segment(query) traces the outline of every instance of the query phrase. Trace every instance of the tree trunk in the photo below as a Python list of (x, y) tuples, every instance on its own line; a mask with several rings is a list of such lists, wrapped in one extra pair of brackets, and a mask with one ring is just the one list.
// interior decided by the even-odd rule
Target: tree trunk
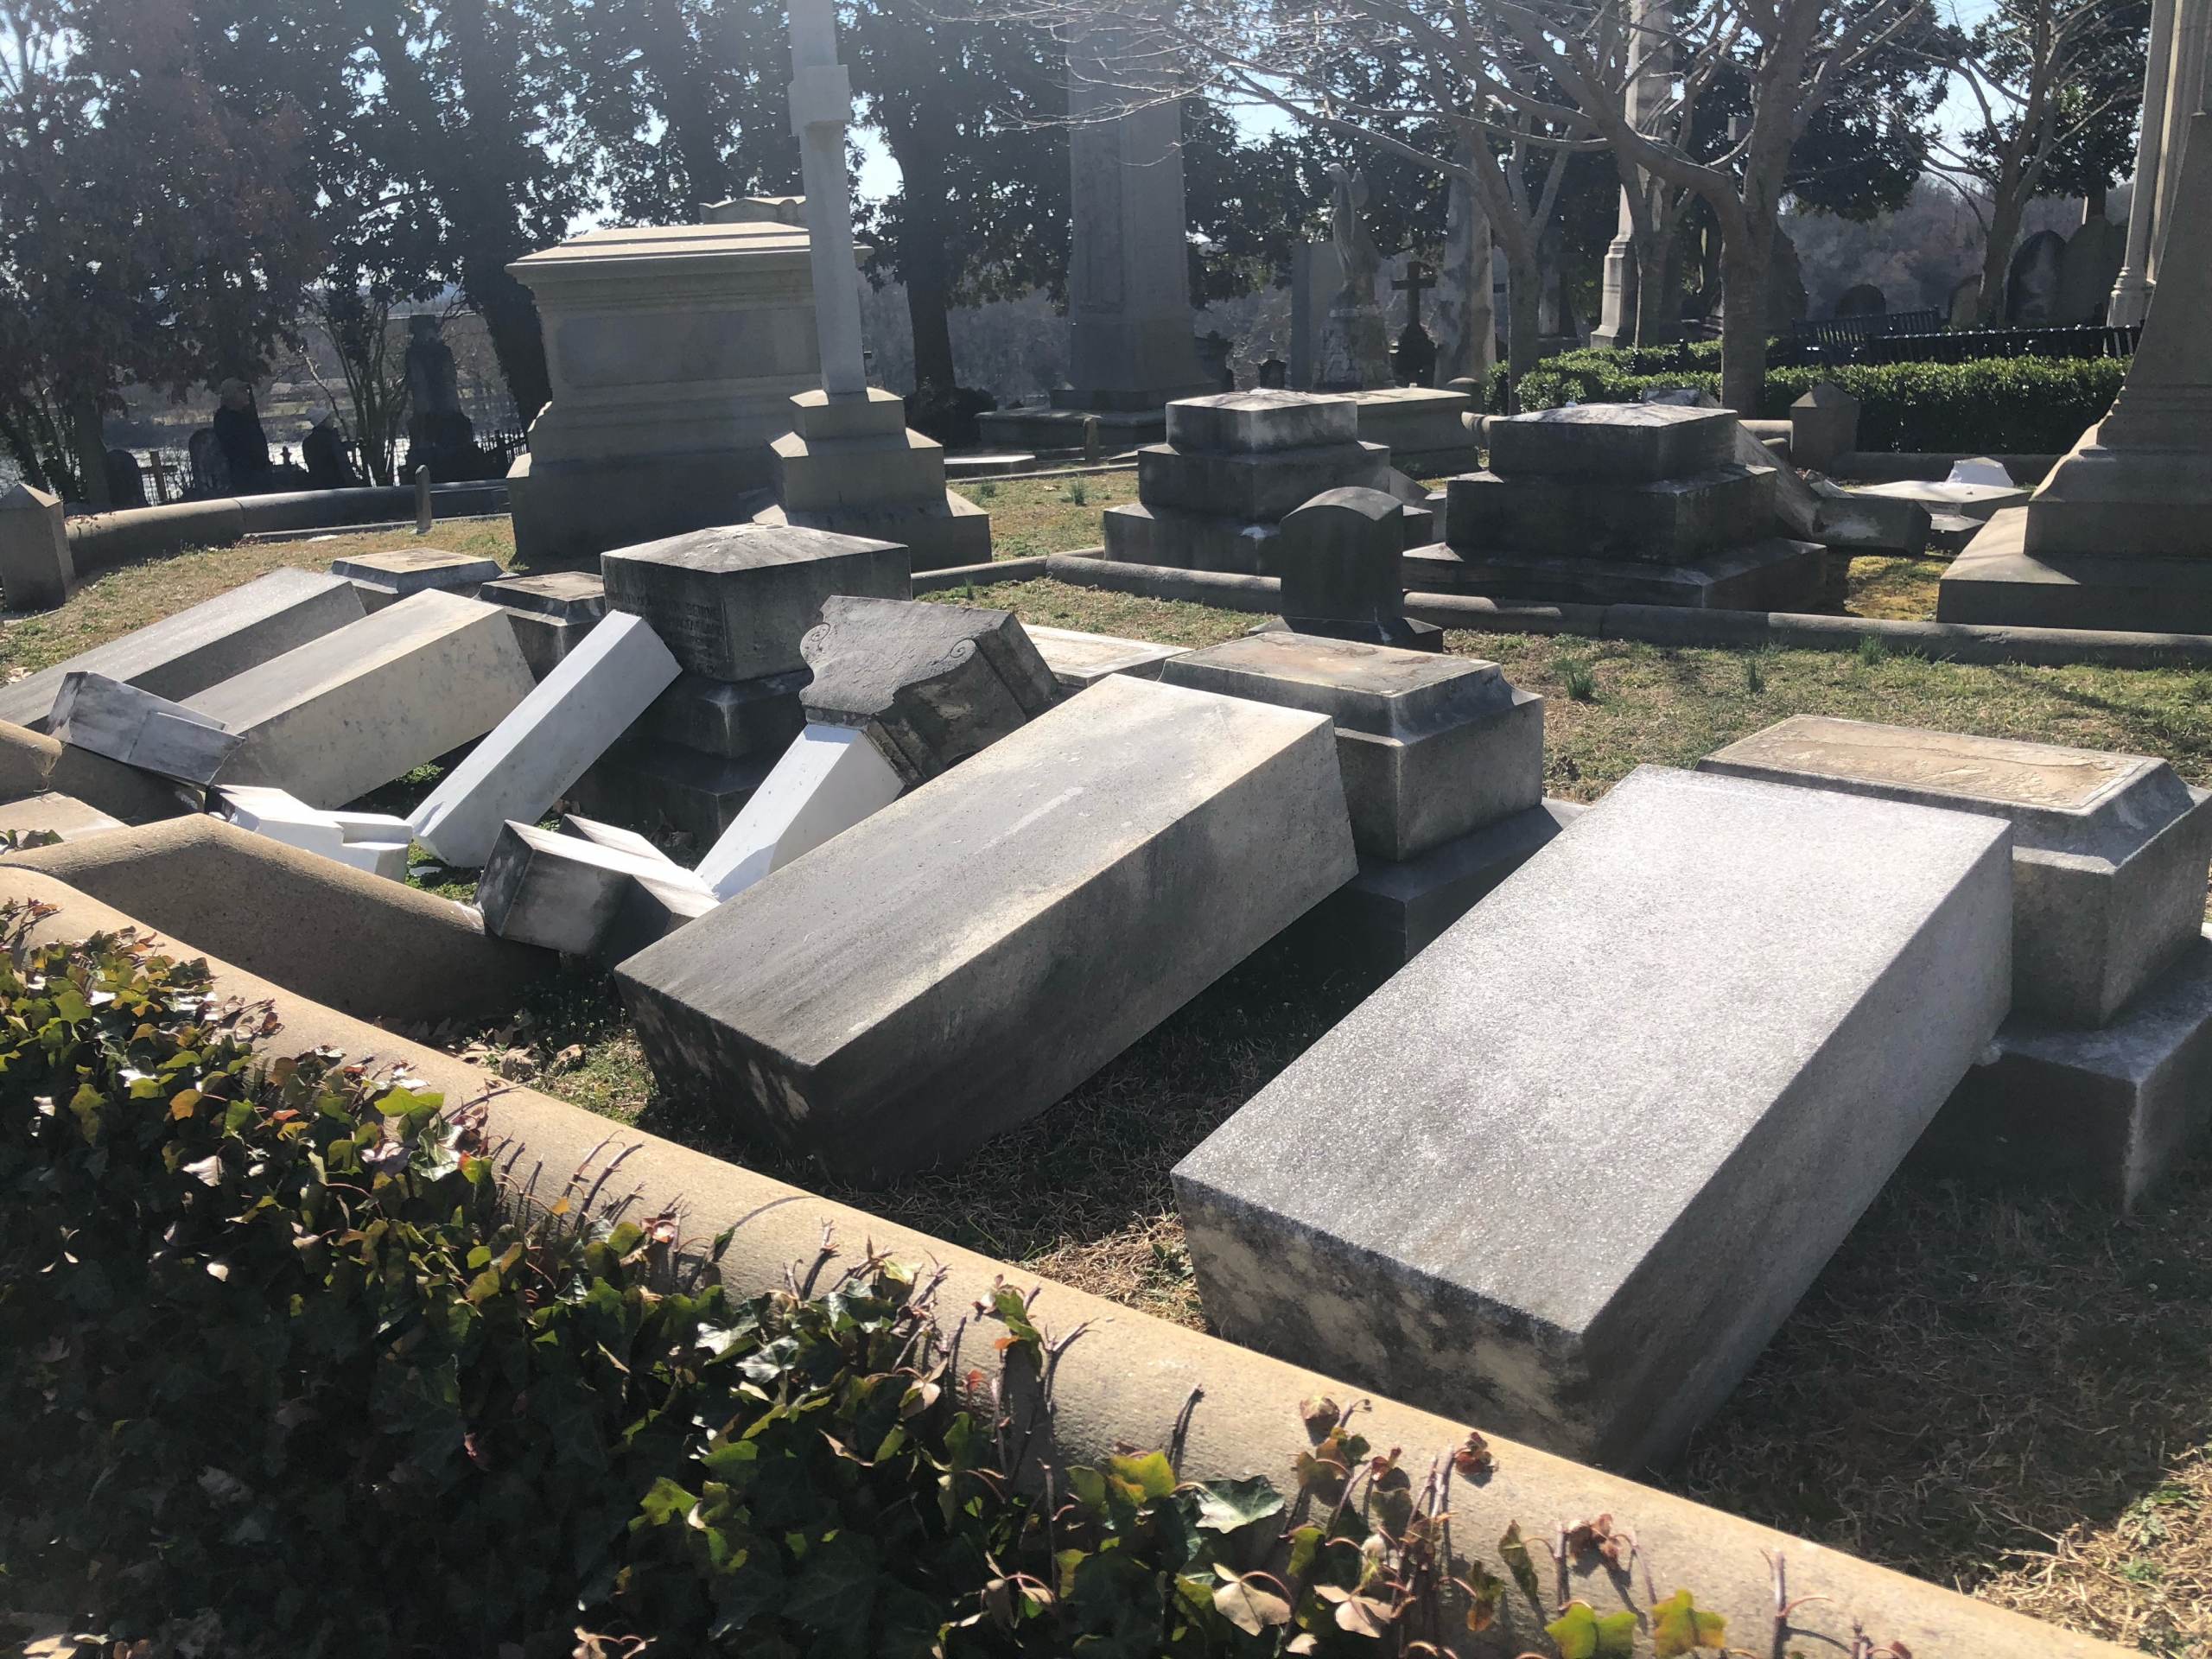
[(1976, 320), (1984, 326), (1996, 326), (2002, 321), (2005, 312), (2009, 268), (2012, 250), (2024, 215), (2024, 204), (2018, 190), (2000, 188), (1992, 206), (1991, 221), (1982, 263), (1980, 290), (1975, 306)]
[(530, 292), (499, 264), (473, 268), (465, 273), (464, 284), (467, 297), (483, 315), (493, 349), (524, 429), (550, 399), (550, 381), (539, 318)]
[(67, 442), (79, 474), (78, 483), (81, 500), (94, 512), (105, 512), (113, 505), (108, 482), (102, 413), (96, 400), (87, 399), (72, 403), (68, 410), (70, 429)]
[(941, 173), (929, 159), (912, 154), (912, 145), (892, 144), (893, 155), (900, 166), (904, 213), (897, 256), (899, 274), (905, 284), (912, 337), (915, 389), (934, 386), (948, 396), (957, 384), (949, 326), (951, 276), (942, 218), (944, 193)]
[(1670, 232), (1656, 228), (1637, 236), (1635, 246), (1637, 271), (1635, 342), (1641, 348), (1669, 343), (1680, 337), (1679, 251), (1676, 237)]
[(1720, 402), (1745, 420), (1759, 417), (1764, 392), (1768, 346), (1764, 300), (1768, 260), (1758, 248), (1743, 245), (1749, 236), (1724, 236), (1721, 263), (1723, 304)]
[(1520, 413), (1519, 382), (1534, 369), (1538, 359), (1540, 334), (1539, 311), (1542, 276), (1538, 260), (1530, 253), (1516, 258), (1509, 254), (1508, 380), (1507, 414)]

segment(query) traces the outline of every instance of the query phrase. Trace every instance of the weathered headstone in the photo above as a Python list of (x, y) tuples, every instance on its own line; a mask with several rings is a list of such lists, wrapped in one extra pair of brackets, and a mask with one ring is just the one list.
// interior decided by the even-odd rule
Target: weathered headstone
[(60, 498), (19, 481), (0, 494), (0, 606), (16, 613), (53, 609), (64, 603), (75, 584), (75, 568), (67, 534)]
[(1176, 1167), (1174, 1185), (1208, 1317), (1231, 1338), (1571, 1457), (1627, 1469), (1662, 1459), (1726, 1395), (1999, 1027), (2009, 995), (2010, 872), (2005, 826), (1984, 817), (1645, 767), (1616, 787), (1320, 1040)]
[(641, 614), (687, 671), (722, 681), (744, 681), (803, 668), (800, 641), (818, 620), (823, 601), (835, 593), (906, 599), (911, 588), (906, 550), (895, 544), (801, 528), (747, 525), (698, 531), (607, 553), (601, 562), (609, 608)]
[(1839, 457), (1857, 448), (1861, 404), (1829, 382), (1819, 381), (1791, 404), (1789, 416), (1791, 428), (1789, 460), (1795, 467), (1811, 471), (1829, 472)]
[(1330, 723), (1323, 717), (1114, 676), (1059, 706), (623, 964), (617, 976), (663, 1090), (703, 1102), (819, 1154), (839, 1173), (872, 1178), (936, 1163), (1035, 1116), (1351, 874), (1354, 860)]
[(2057, 233), (2046, 228), (2028, 237), (2015, 251), (2008, 267), (2005, 311), (2008, 321), (2024, 326), (2049, 326), (2062, 320), (2059, 312), (2065, 242)]
[(464, 760), (448, 772), (408, 819), (416, 838), (447, 863), (466, 868), (480, 867), (507, 820), (536, 821), (679, 675), (676, 660), (641, 617), (625, 613), (605, 617), (583, 643), (557, 664)]
[(221, 782), (278, 786), (315, 806), (334, 809), (486, 734), (530, 694), (535, 684), (503, 611), (474, 600), (433, 589), (408, 598), (183, 701), (245, 740), (222, 772)]
[(861, 732), (906, 785), (918, 785), (999, 739), (1053, 704), (1058, 691), (1051, 673), (1012, 613), (968, 607), (838, 595), (823, 601), (821, 624), (805, 636), (802, 649), (813, 677), (801, 697), (810, 723), (851, 727)]
[(505, 577), (482, 584), (475, 595), (485, 602), (499, 604), (506, 611), (526, 661), (541, 681), (568, 652), (582, 641), (607, 611), (604, 580), (594, 572), (556, 571), (537, 575)]
[(2195, 940), (2203, 923), (2207, 870), (2212, 864), (2212, 792), (2190, 789), (2164, 760), (1813, 715), (1795, 715), (1706, 757), (1701, 770), (1997, 817), (2013, 828), (2015, 1007), (2059, 1020), (2093, 1027), (2104, 1024)]
[(1282, 614), (1294, 632), (1414, 649), (1441, 651), (1442, 629), (1405, 618), (1402, 567), (1408, 526), (1397, 497), (1381, 491), (1356, 487), (1323, 492), (1285, 517), (1276, 551)]
[(574, 835), (556, 834), (512, 821), (504, 825), (479, 878), (478, 899), (487, 931), (499, 937), (578, 957), (604, 954), (612, 940), (632, 937), (639, 921), (634, 912), (626, 918), (625, 908), (634, 903), (631, 889), (642, 881), (667, 891), (689, 890), (702, 912), (713, 904), (705, 888), (658, 851), (640, 852)]
[(355, 621), (364, 617), (363, 603), (352, 584), (342, 576), (283, 568), (0, 689), (0, 719), (42, 731), (64, 677), (73, 671), (95, 672), (176, 702)]
[(193, 710), (97, 673), (77, 671), (65, 676), (48, 721), (48, 730), (60, 741), (166, 778), (206, 788), (243, 741), (217, 722)]

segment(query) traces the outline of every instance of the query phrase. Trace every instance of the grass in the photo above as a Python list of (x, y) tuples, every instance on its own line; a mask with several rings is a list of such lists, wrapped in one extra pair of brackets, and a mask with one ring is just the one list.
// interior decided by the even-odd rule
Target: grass
[[(993, 556), (999, 559), (1026, 557), (1098, 546), (1103, 537), (1099, 516), (1105, 507), (1136, 499), (1136, 475), (1133, 467), (1072, 478), (1033, 479), (1017, 475), (955, 486), (992, 513)], [(984, 481), (994, 486), (988, 498), (980, 493)]]

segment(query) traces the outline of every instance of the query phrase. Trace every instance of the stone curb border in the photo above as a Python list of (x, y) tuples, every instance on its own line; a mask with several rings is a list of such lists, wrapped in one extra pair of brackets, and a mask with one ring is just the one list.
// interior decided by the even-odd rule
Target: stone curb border
[[(538, 1171), (535, 1191), (549, 1201), (576, 1170), (610, 1171), (607, 1195), (630, 1198), (635, 1217), (677, 1210), (687, 1241), (736, 1230), (720, 1266), (726, 1282), (745, 1295), (783, 1286), (793, 1263), (810, 1263), (828, 1239), (848, 1262), (869, 1247), (945, 1270), (937, 1301), (949, 1327), (1002, 1279), (1024, 1289), (1039, 1285), (1034, 1317), (1055, 1337), (1082, 1330), (1061, 1367), (1047, 1434), (1058, 1465), (1096, 1464), (1128, 1446), (1166, 1447), (1184, 1424), (1183, 1474), (1192, 1480), (1266, 1473), (1287, 1490), (1290, 1462), (1305, 1445), (1298, 1402), (1324, 1394), (1346, 1403), (1370, 1398), (1338, 1382), (1074, 1290), (682, 1146), (630, 1129), (353, 1019), (211, 958), (226, 990), (275, 1006), (286, 1042), (304, 1049), (327, 1043), (357, 1058), (403, 1065), (454, 1102), (488, 1098), (491, 1132), (521, 1148), (517, 1172)], [(1728, 1619), (1731, 1644), (1764, 1652), (1774, 1642), (1775, 1555), (1786, 1560), (1789, 1595), (1816, 1598), (1789, 1624), (1790, 1646), (1849, 1652), (1854, 1618), (1879, 1642), (1901, 1641), (1920, 1659), (2120, 1659), (2124, 1650), (1607, 1473), (1508, 1441), (1492, 1440), (1497, 1467), (1484, 1480), (1454, 1482), (1452, 1532), (1495, 1571), (1497, 1540), (1513, 1521), (1532, 1539), (1602, 1513), (1633, 1531), (1662, 1598), (1681, 1586)], [(33, 935), (53, 939), (135, 925), (132, 918), (13, 861), (0, 864), (0, 899), (35, 899), (63, 907)], [(1402, 1446), (1418, 1473), (1465, 1440), (1465, 1427), (1381, 1398), (1357, 1423), (1377, 1452)], [(1504, 1618), (1459, 1650), (1503, 1659), (1539, 1646), (1541, 1618), (1516, 1592), (1509, 1592)], [(1592, 1569), (1573, 1573), (1569, 1591), (1603, 1612), (1646, 1605), (1640, 1573), (1631, 1584)], [(979, 1331), (951, 1369), (997, 1370)], [(1531, 1547), (1549, 1596), (1549, 1559)]]
[[(71, 517), (65, 524), (79, 580), (195, 547), (231, 545), (251, 535), (372, 527), (401, 514), (411, 524), (416, 498), (413, 486), (391, 486), (215, 499)], [(507, 486), (503, 480), (432, 486), (432, 501), (447, 516), (472, 516), (507, 511)]]
[[(2078, 664), (2140, 668), (2212, 664), (2212, 635), (2005, 626), (1731, 610), (1703, 610), (1629, 604), (1527, 603), (1419, 592), (1407, 594), (1406, 615), (1451, 629), (1624, 639), (1675, 646), (1770, 646), (1853, 652), (1869, 638), (1899, 653), (1911, 652), (1959, 663), (2059, 666)], [(1047, 576), (1070, 584), (1262, 614), (1279, 614), (1280, 585), (1274, 578), (1109, 562), (1092, 551), (931, 571), (914, 577), (914, 593)]]

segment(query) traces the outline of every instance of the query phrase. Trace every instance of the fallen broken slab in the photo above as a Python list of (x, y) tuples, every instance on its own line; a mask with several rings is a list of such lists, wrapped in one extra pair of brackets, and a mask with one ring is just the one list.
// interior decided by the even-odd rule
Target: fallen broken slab
[(2007, 1009), (2011, 979), (2009, 828), (1995, 819), (1644, 766), (1552, 841), (1181, 1161), (1173, 1177), (1208, 1317), (1236, 1340), (1331, 1368), (1398, 1399), (1475, 1418), (1560, 1452), (1625, 1469), (1664, 1459), (1726, 1396), (1989, 1040)]
[(48, 731), (60, 742), (168, 779), (204, 788), (211, 783), (243, 741), (216, 721), (189, 709), (97, 673), (79, 671), (65, 676), (48, 721)]
[(1357, 863), (1327, 717), (1116, 676), (1102, 681), (622, 964), (617, 976), (659, 1086), (814, 1153), (840, 1173), (874, 1179), (937, 1163), (1038, 1114), (1353, 874)]

